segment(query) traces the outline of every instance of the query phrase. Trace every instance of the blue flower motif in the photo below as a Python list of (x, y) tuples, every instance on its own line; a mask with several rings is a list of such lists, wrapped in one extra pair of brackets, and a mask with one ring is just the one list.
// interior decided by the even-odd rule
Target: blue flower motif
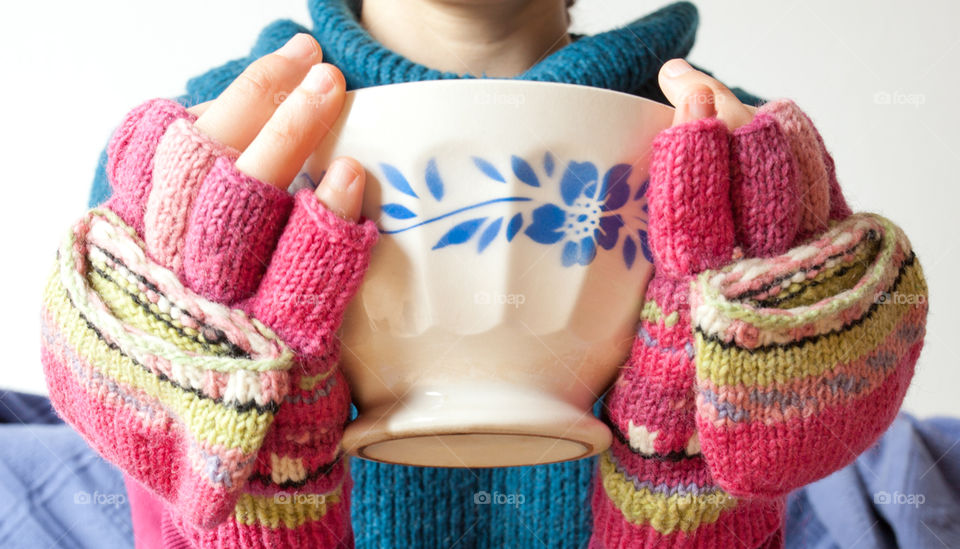
[[(551, 152), (545, 152), (542, 161), (542, 172), (524, 158), (514, 155), (510, 159), (510, 170), (501, 170), (490, 161), (480, 157), (472, 157), (473, 163), (484, 176), (497, 184), (503, 184), (511, 174), (531, 189), (559, 190), (560, 200), (556, 203), (533, 196), (502, 196), (455, 208), (424, 219), (418, 215), (417, 209), (397, 202), (382, 204), (381, 210), (385, 219), (393, 219), (394, 228), (379, 228), (383, 234), (394, 234), (450, 219), (453, 223), (433, 246), (434, 250), (471, 243), (475, 243), (477, 253), (483, 253), (502, 233), (509, 244), (521, 232), (537, 243), (548, 245), (561, 244), (561, 263), (566, 267), (591, 264), (599, 249), (611, 250), (622, 242), (619, 251), (627, 268), (632, 268), (638, 249), (649, 262), (653, 261), (645, 228), (628, 228), (624, 220), (624, 215), (645, 224), (645, 218), (634, 209), (623, 209), (628, 201), (640, 201), (646, 194), (648, 182), (644, 183), (632, 193), (628, 181), (633, 172), (629, 164), (615, 164), (601, 177), (595, 163), (570, 161), (561, 174)], [(420, 200), (428, 196), (413, 189), (425, 188), (436, 202), (442, 202), (445, 197), (445, 186), (435, 158), (430, 158), (423, 173), (423, 185), (414, 185), (395, 167), (386, 163), (380, 164), (386, 183), (404, 195), (401, 201)], [(509, 217), (474, 217), (464, 220), (464, 214), (501, 202), (541, 204), (532, 209), (526, 207)], [(559, 178), (559, 184), (542, 186), (539, 173), (552, 180), (556, 172)]]
[[(594, 163), (570, 161), (559, 183), (563, 206), (551, 203), (542, 205), (532, 211), (532, 221), (523, 232), (537, 243), (550, 244), (565, 240), (562, 251), (562, 262), (565, 267), (575, 264), (586, 265), (593, 261), (597, 252), (597, 245), (609, 250), (617, 244), (624, 221), (616, 211), (624, 206), (630, 196), (628, 180), (633, 168), (626, 164), (618, 164), (609, 169), (601, 179)], [(624, 244), (624, 259), (628, 267), (633, 264), (636, 248), (632, 240)]]

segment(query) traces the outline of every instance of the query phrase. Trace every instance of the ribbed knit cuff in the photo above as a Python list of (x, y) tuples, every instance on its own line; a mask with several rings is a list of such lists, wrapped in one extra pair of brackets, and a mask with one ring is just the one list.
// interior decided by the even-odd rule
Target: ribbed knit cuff
[(296, 193), (294, 207), (255, 296), (250, 301), (248, 310), (273, 328), (279, 336), (297, 352), (311, 356), (325, 352), (334, 339), (333, 334), (339, 326), (346, 306), (359, 287), (369, 262), (370, 252), (378, 237), (377, 227), (371, 219), (357, 223), (344, 219), (326, 209), (310, 189), (302, 189)]
[(649, 202), (649, 236), (659, 275), (684, 276), (727, 263), (732, 256), (734, 244), (734, 228), (730, 194), (729, 150), (729, 132), (724, 123), (716, 118), (706, 118), (670, 128), (661, 132), (654, 141), (651, 163)]
[(161, 139), (154, 158), (153, 182), (144, 216), (144, 238), (148, 251), (155, 260), (171, 269), (179, 276), (183, 275), (183, 250), (185, 246), (185, 237), (196, 197), (204, 180), (219, 157), (236, 158), (238, 154), (236, 150), (221, 144), (202, 132), (186, 119), (180, 119), (171, 124)]
[(231, 303), (247, 297), (253, 292), (269, 262), (293, 204), (293, 197), (287, 192), (240, 172), (229, 157), (220, 157), (206, 176), (198, 192), (184, 240), (183, 268), (187, 285), (209, 299), (222, 303)]
[(753, 121), (735, 130), (731, 142), (731, 194), (738, 243), (747, 257), (765, 257), (781, 253), (792, 246), (797, 235), (802, 209), (800, 202), (798, 169), (788, 141), (775, 118), (765, 113), (758, 113)]

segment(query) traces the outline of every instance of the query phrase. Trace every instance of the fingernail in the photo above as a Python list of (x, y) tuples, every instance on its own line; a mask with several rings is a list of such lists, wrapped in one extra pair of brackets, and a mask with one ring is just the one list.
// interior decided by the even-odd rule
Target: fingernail
[(688, 101), (690, 115), (695, 119), (707, 118), (713, 116), (716, 112), (714, 102), (714, 96), (712, 92), (700, 91), (691, 94)]
[(335, 160), (332, 164), (327, 173), (321, 186), (328, 185), (331, 189), (341, 193), (347, 193), (355, 185), (359, 178), (359, 175), (350, 163), (344, 160)]
[(290, 59), (312, 59), (316, 51), (315, 42), (311, 36), (305, 33), (299, 33), (291, 38), (281, 47), (275, 53), (283, 57)]
[(664, 64), (664, 71), (668, 77), (674, 78), (690, 71), (693, 70), (692, 66), (683, 59), (673, 59)]
[(300, 87), (307, 91), (318, 94), (324, 94), (328, 93), (334, 89), (335, 85), (334, 79), (329, 70), (322, 63), (313, 66), (301, 82)]

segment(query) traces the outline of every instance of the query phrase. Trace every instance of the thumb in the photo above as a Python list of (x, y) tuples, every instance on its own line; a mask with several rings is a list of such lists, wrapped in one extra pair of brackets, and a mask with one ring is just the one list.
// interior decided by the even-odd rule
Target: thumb
[(677, 126), (692, 121), (711, 117), (717, 115), (713, 91), (708, 87), (702, 84), (693, 87), (689, 93), (681, 100), (675, 111), (672, 126)]
[(318, 186), (316, 190), (316, 196), (325, 207), (342, 218), (352, 221), (356, 221), (360, 218), (365, 182), (365, 170), (356, 160), (346, 157), (341, 157), (334, 160)]

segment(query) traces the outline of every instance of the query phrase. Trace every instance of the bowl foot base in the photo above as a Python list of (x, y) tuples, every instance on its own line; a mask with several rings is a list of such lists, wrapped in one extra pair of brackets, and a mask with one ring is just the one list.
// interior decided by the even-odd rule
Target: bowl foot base
[(364, 412), (346, 428), (342, 445), (349, 454), (376, 461), (396, 464), (439, 467), (499, 467), (544, 464), (579, 459), (600, 453), (609, 446), (611, 439), (609, 429), (590, 413), (550, 396), (503, 386), (487, 387), (471, 384), (465, 387), (412, 390), (396, 404)]

